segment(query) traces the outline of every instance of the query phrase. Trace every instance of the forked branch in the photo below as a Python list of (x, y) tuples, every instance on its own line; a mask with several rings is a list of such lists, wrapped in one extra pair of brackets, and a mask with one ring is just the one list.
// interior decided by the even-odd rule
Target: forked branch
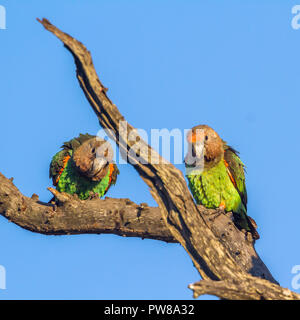
[[(152, 195), (158, 204), (165, 223), (173, 237), (184, 247), (189, 254), (195, 266), (205, 281), (203, 286), (196, 284), (191, 287), (196, 294), (212, 293), (222, 298), (247, 299), (300, 299), (300, 295), (283, 288), (278, 285), (251, 275), (238, 263), (230, 249), (222, 239), (216, 235), (207, 223), (203, 213), (195, 204), (188, 189), (182, 172), (166, 161), (142, 139), (136, 134), (136, 140), (132, 141), (129, 135), (136, 129), (127, 122), (116, 107), (106, 95), (106, 89), (100, 81), (94, 68), (91, 56), (83, 44), (60, 30), (44, 18), (41, 22), (45, 28), (59, 38), (73, 55), (77, 69), (77, 75), (80, 85), (98, 118), (102, 127), (108, 131), (109, 136), (116, 141), (122, 154), (126, 156), (150, 189)], [(236, 291), (231, 287), (233, 283), (235, 287)], [(272, 282), (272, 277), (267, 276)]]

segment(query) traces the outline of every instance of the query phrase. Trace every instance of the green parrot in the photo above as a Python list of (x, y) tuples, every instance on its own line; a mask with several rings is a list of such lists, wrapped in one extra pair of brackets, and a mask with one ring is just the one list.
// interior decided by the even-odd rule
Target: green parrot
[(65, 192), (71, 194), (77, 194), (82, 201), (92, 197), (103, 197), (113, 183), (115, 185), (119, 171), (117, 167), (112, 161), (113, 157), (112, 146), (106, 141), (98, 137), (87, 134), (80, 134), (80, 136), (64, 143), (61, 151), (55, 154), (50, 165), (50, 177), (59, 192)]
[(219, 208), (228, 212), (232, 212), (236, 226), (240, 229), (244, 229), (252, 234), (253, 239), (259, 239), (259, 235), (256, 230), (257, 226), (254, 220), (247, 215), (247, 194), (245, 182), (245, 166), (238, 156), (238, 152), (226, 144), (212, 128), (206, 125), (199, 125), (192, 128), (187, 135), (187, 139), (189, 146), (188, 152), (185, 158), (186, 175), (189, 182), (189, 187), (197, 204), (201, 204), (207, 208)]

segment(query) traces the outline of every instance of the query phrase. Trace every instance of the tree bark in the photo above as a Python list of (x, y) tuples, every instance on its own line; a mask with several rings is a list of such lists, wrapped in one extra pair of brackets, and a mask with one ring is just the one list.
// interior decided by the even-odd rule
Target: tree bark
[[(240, 258), (249, 252), (243, 250), (247, 247), (246, 241), (250, 242), (255, 253), (252, 240), (239, 231), (240, 238), (234, 238), (235, 244), (231, 243), (234, 227), (229, 216), (220, 214), (222, 229), (219, 228), (215, 217), (218, 212), (213, 210), (207, 211), (195, 204), (186, 184), (183, 174), (171, 164), (167, 162), (138, 135), (136, 129), (126, 122), (116, 106), (109, 99), (106, 94), (107, 89), (101, 83), (94, 68), (91, 56), (83, 44), (55, 27), (48, 20), (44, 19), (41, 22), (45, 28), (59, 38), (73, 55), (77, 69), (77, 75), (80, 85), (98, 118), (101, 126), (105, 129), (109, 129), (108, 133), (117, 143), (123, 156), (127, 158), (148, 186), (152, 195), (159, 206), (159, 211), (171, 238), (175, 239), (185, 248), (203, 279), (198, 283), (189, 286), (194, 292), (195, 296), (206, 293), (213, 294), (225, 299), (300, 299), (300, 295), (278, 285), (261, 261), (259, 273), (255, 275), (255, 262), (250, 254), (246, 260)], [(23, 196), (21, 202), (10, 210), (6, 210), (5, 216), (11, 217), (12, 213), (21, 215), (25, 210), (26, 200)], [(62, 207), (70, 207), (78, 205), (78, 201), (65, 194), (58, 195)], [(3, 199), (8, 196), (4, 193), (0, 198), (0, 205), (3, 206)], [(134, 130), (136, 138), (133, 142), (130, 136)], [(249, 257), (251, 261), (252, 268), (249, 269)], [(23, 221), (21, 217), (18, 224), (22, 225)], [(245, 245), (240, 248), (239, 240)], [(61, 227), (58, 233), (64, 232)], [(53, 217), (58, 214), (54, 211)], [(47, 216), (52, 214), (47, 211)], [(265, 273), (260, 273), (263, 268)]]
[(162, 220), (159, 208), (148, 207), (146, 203), (138, 205), (127, 199), (120, 199), (106, 198), (105, 200), (99, 199), (95, 199), (84, 201), (80, 200), (76, 197), (64, 193), (60, 193), (53, 189), (49, 188), (59, 201), (59, 205), (40, 202), (36, 194), (31, 198), (25, 197), (14, 185), (12, 181), (0, 173), (0, 214), (14, 223), (30, 231), (48, 235), (84, 234), (88, 233), (101, 234), (107, 233), (114, 234), (126, 237), (140, 237), (146, 239), (154, 239), (169, 242), (176, 242)]
[[(177, 243), (162, 219), (159, 207), (149, 207), (146, 203), (136, 204), (128, 199), (115, 199), (111, 198), (87, 200), (83, 201), (74, 196), (68, 194), (60, 193), (52, 188), (47, 188), (59, 201), (59, 206), (52, 204), (41, 202), (35, 193), (31, 198), (26, 197), (14, 186), (13, 182), (0, 173), (0, 214), (14, 223), (30, 231), (47, 235), (90, 234), (113, 234), (125, 237), (139, 237), (143, 239), (153, 239), (173, 243)], [(218, 238), (223, 242), (237, 262), (244, 270), (255, 276), (267, 279), (274, 283), (277, 283), (254, 249), (253, 242), (248, 240), (244, 233), (237, 229), (233, 223), (231, 213), (214, 217), (212, 211), (201, 206), (197, 208), (201, 211), (206, 222)]]

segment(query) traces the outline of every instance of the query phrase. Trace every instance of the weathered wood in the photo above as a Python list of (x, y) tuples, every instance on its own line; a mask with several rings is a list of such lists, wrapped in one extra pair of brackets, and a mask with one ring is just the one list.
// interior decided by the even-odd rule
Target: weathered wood
[[(100, 81), (94, 68), (90, 53), (83, 44), (55, 27), (48, 20), (44, 19), (41, 22), (45, 28), (59, 38), (73, 55), (77, 69), (77, 75), (80, 85), (97, 116), (102, 127), (109, 130), (110, 137), (115, 140), (123, 154), (127, 156), (131, 163), (148, 186), (153, 197), (159, 205), (164, 221), (174, 237), (188, 252), (195, 266), (204, 280), (225, 281), (231, 280), (239, 284), (241, 298), (257, 299), (257, 295), (252, 294), (257, 285), (260, 289), (260, 299), (292, 299), (300, 299), (299, 295), (270, 282), (253, 276), (248, 273), (239, 265), (230, 251), (219, 238), (215, 235), (206, 222), (204, 217), (195, 204), (186, 184), (182, 172), (166, 161), (154, 150), (136, 133), (136, 141), (131, 141), (129, 135), (136, 129), (127, 122), (116, 107), (106, 95), (106, 89)], [(222, 293), (215, 292), (220, 298), (229, 298)], [(138, 148), (132, 153), (133, 148), (138, 140)]]
[[(136, 204), (128, 199), (116, 199), (110, 198), (81, 201), (77, 198), (49, 188), (52, 193), (60, 202), (59, 206), (39, 201), (39, 197), (35, 194), (30, 198), (26, 197), (14, 186), (13, 182), (0, 173), (0, 214), (14, 223), (30, 231), (48, 235), (88, 234), (113, 234), (125, 237), (139, 237), (145, 239), (153, 239), (172, 243), (177, 242), (171, 234), (164, 222), (159, 207), (149, 207), (146, 203)], [(200, 205), (199, 209), (203, 214), (205, 221), (233, 255), (237, 263), (246, 271), (254, 275), (276, 282), (267, 268), (256, 253), (252, 242), (247, 241), (244, 234), (237, 229), (231, 221), (231, 214), (219, 215), (213, 219), (211, 212)]]
[(119, 199), (107, 198), (103, 200), (99, 199), (95, 199), (83, 201), (71, 196), (67, 194), (60, 193), (50, 188), (53, 193), (59, 198), (60, 202), (59, 206), (51, 204), (40, 202), (36, 194), (31, 198), (25, 197), (15, 186), (13, 182), (0, 173), (0, 214), (21, 227), (31, 231), (48, 235), (57, 235), (94, 233), (95, 234), (114, 234), (126, 237), (139, 237), (147, 239), (154, 239), (169, 242), (176, 242), (162, 220), (159, 208), (148, 207), (147, 204), (136, 204), (128, 199)]
[[(101, 83), (94, 68), (91, 56), (83, 44), (58, 29), (44, 18), (41, 22), (44, 27), (59, 38), (74, 57), (77, 69), (77, 75), (80, 85), (97, 116), (102, 127), (109, 130), (110, 137), (115, 140), (124, 156), (128, 157), (129, 161), (148, 185), (151, 193), (159, 206), (160, 210), (156, 209), (156, 215), (161, 215), (165, 224), (159, 228), (164, 234), (168, 234), (168, 240), (180, 242), (189, 254), (199, 272), (204, 280), (189, 286), (194, 292), (195, 296), (206, 293), (213, 294), (226, 299), (300, 299), (300, 295), (279, 286), (260, 259), (252, 259), (256, 254), (253, 245), (242, 232), (236, 230), (229, 215), (222, 214), (214, 219), (217, 212), (196, 206), (188, 189), (182, 173), (171, 164), (167, 162), (143, 140), (137, 134), (138, 140), (130, 141), (129, 134), (136, 129), (127, 123), (117, 108), (106, 95), (107, 90)], [(0, 187), (0, 213), (25, 228), (34, 231), (47, 233), (45, 225), (50, 224), (56, 219), (61, 219), (60, 223), (65, 223), (69, 219), (73, 222), (68, 226), (72, 233), (82, 228), (82, 224), (89, 214), (88, 208), (94, 200), (84, 202), (65, 194), (56, 194), (61, 201), (57, 209), (45, 204), (38, 203), (36, 198), (29, 200), (15, 190), (11, 191), (11, 206), (8, 202), (9, 193)], [(67, 213), (70, 208), (76, 209), (76, 222), (72, 214), (68, 217)], [(90, 222), (98, 224), (100, 217), (95, 217), (92, 213)], [(26, 219), (34, 215), (33, 221), (34, 229)], [(100, 208), (100, 202), (105, 200), (95, 200), (95, 207)], [(58, 234), (65, 232), (66, 228), (57, 228)], [(85, 212), (81, 214), (78, 210), (82, 204)], [(157, 231), (160, 219), (155, 218)], [(139, 147), (132, 152), (137, 142)], [(43, 216), (40, 211), (42, 207), (45, 211)], [(124, 216), (117, 221), (124, 222)], [(120, 230), (119, 223), (114, 228)], [(15, 188), (11, 182), (9, 188)], [(30, 210), (27, 206), (36, 208)], [(73, 227), (77, 222), (77, 229)], [(41, 206), (37, 211), (36, 206)]]

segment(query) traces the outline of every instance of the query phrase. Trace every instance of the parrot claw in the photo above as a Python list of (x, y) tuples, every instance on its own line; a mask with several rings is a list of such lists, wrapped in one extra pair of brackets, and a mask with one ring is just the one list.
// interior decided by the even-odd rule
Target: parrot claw
[(225, 210), (223, 208), (219, 207), (220, 208), (215, 209), (213, 213), (210, 215), (209, 220), (212, 221), (213, 221), (221, 215), (224, 214), (226, 214)]
[(98, 193), (90, 192), (90, 196), (89, 196), (88, 200), (99, 199), (100, 197)]
[(252, 235), (251, 232), (247, 231), (245, 232), (246, 240), (251, 243), (255, 240), (254, 239)]

